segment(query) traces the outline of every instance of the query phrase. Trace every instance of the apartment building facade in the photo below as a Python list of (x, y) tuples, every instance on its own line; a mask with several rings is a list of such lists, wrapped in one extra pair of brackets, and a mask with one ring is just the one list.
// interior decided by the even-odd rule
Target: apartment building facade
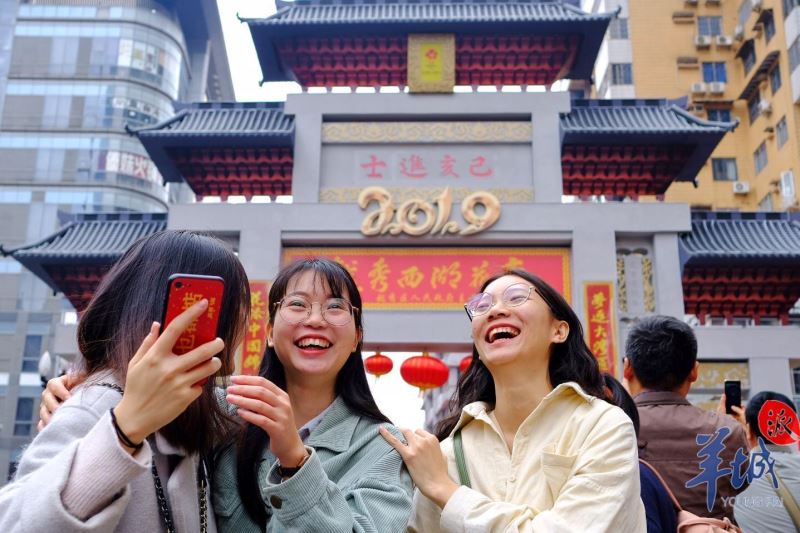
[(597, 96), (603, 98), (652, 98), (657, 96), (680, 100), (693, 114), (710, 121), (739, 120), (739, 126), (726, 136), (698, 175), (695, 183), (674, 183), (665, 194), (666, 200), (684, 202), (701, 209), (753, 211), (778, 211), (798, 208), (797, 181), (800, 170), (800, 122), (797, 104), (800, 98), (800, 3), (796, 0), (674, 0), (659, 2), (640, 0), (590, 0), (583, 5), (588, 11), (601, 12), (619, 9), (619, 16), (610, 26), (595, 65), (595, 84)]

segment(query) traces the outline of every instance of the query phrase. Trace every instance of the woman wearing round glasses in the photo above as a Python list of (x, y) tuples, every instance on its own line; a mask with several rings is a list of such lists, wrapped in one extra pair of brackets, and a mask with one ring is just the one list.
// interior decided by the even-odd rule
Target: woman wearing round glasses
[(218, 455), (211, 491), (219, 530), (224, 531), (365, 531), (384, 532), (403, 531), (411, 511), (411, 480), (399, 454), (378, 435), (378, 426), (390, 420), (380, 412), (369, 390), (361, 354), (362, 341), (361, 298), (354, 280), (340, 264), (326, 259), (308, 259), (291, 264), (278, 274), (269, 292), (270, 314), (266, 349), (259, 376), (234, 376), (226, 398), (246, 423), (239, 440)]
[(405, 445), (386, 431), (381, 432), (402, 456), (418, 488), (410, 530), (428, 533), (439, 531), (618, 531), (631, 532), (646, 531), (645, 513), (640, 497), (636, 439), (630, 419), (620, 409), (605, 401), (606, 393), (596, 359), (585, 344), (581, 324), (562, 296), (538, 277), (518, 269), (489, 279), (466, 305), (473, 341), (473, 363), (460, 379), (452, 401), (458, 410), (438, 426), (438, 438), (421, 430), (402, 430), (409, 444)]

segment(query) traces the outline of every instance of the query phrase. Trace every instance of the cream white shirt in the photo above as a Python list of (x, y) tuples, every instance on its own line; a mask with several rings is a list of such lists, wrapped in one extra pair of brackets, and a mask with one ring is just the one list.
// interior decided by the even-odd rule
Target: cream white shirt
[[(519, 427), (510, 453), (488, 403), (476, 402), (464, 407), (456, 428), (461, 428), (465, 459), (472, 488), (460, 487), (442, 509), (416, 490), (414, 499), (414, 509), (408, 531), (421, 533), (452, 532), (646, 532), (645, 510), (641, 500), (637, 444), (632, 423), (621, 409), (587, 394), (574, 382), (562, 383), (548, 394)], [(459, 481), (451, 436), (440, 444), (447, 459), (450, 478)]]

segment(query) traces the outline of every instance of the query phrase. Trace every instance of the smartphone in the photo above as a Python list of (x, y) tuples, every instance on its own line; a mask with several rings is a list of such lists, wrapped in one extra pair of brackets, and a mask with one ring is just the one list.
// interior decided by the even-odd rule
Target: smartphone
[(219, 314), (224, 290), (224, 280), (220, 277), (177, 273), (172, 275), (168, 279), (168, 285), (161, 324), (161, 332), (165, 329), (172, 320), (197, 302), (203, 299), (208, 300), (208, 307), (205, 313), (192, 322), (177, 340), (173, 348), (174, 353), (180, 355), (184, 354), (199, 346), (215, 339), (218, 335)]
[(724, 383), (724, 389), (726, 400), (725, 411), (729, 414), (733, 414), (732, 406), (741, 407), (741, 382), (738, 380), (726, 380)]

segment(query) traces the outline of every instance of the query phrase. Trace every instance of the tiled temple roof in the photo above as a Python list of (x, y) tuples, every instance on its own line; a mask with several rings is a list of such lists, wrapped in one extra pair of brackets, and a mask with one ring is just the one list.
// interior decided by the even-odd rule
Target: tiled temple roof
[(727, 264), (733, 262), (753, 262), (753, 260), (770, 264), (775, 263), (800, 263), (800, 217), (792, 213), (753, 213), (695, 212), (692, 216), (692, 232), (682, 235), (679, 242), (682, 264), (691, 266), (702, 264)]

